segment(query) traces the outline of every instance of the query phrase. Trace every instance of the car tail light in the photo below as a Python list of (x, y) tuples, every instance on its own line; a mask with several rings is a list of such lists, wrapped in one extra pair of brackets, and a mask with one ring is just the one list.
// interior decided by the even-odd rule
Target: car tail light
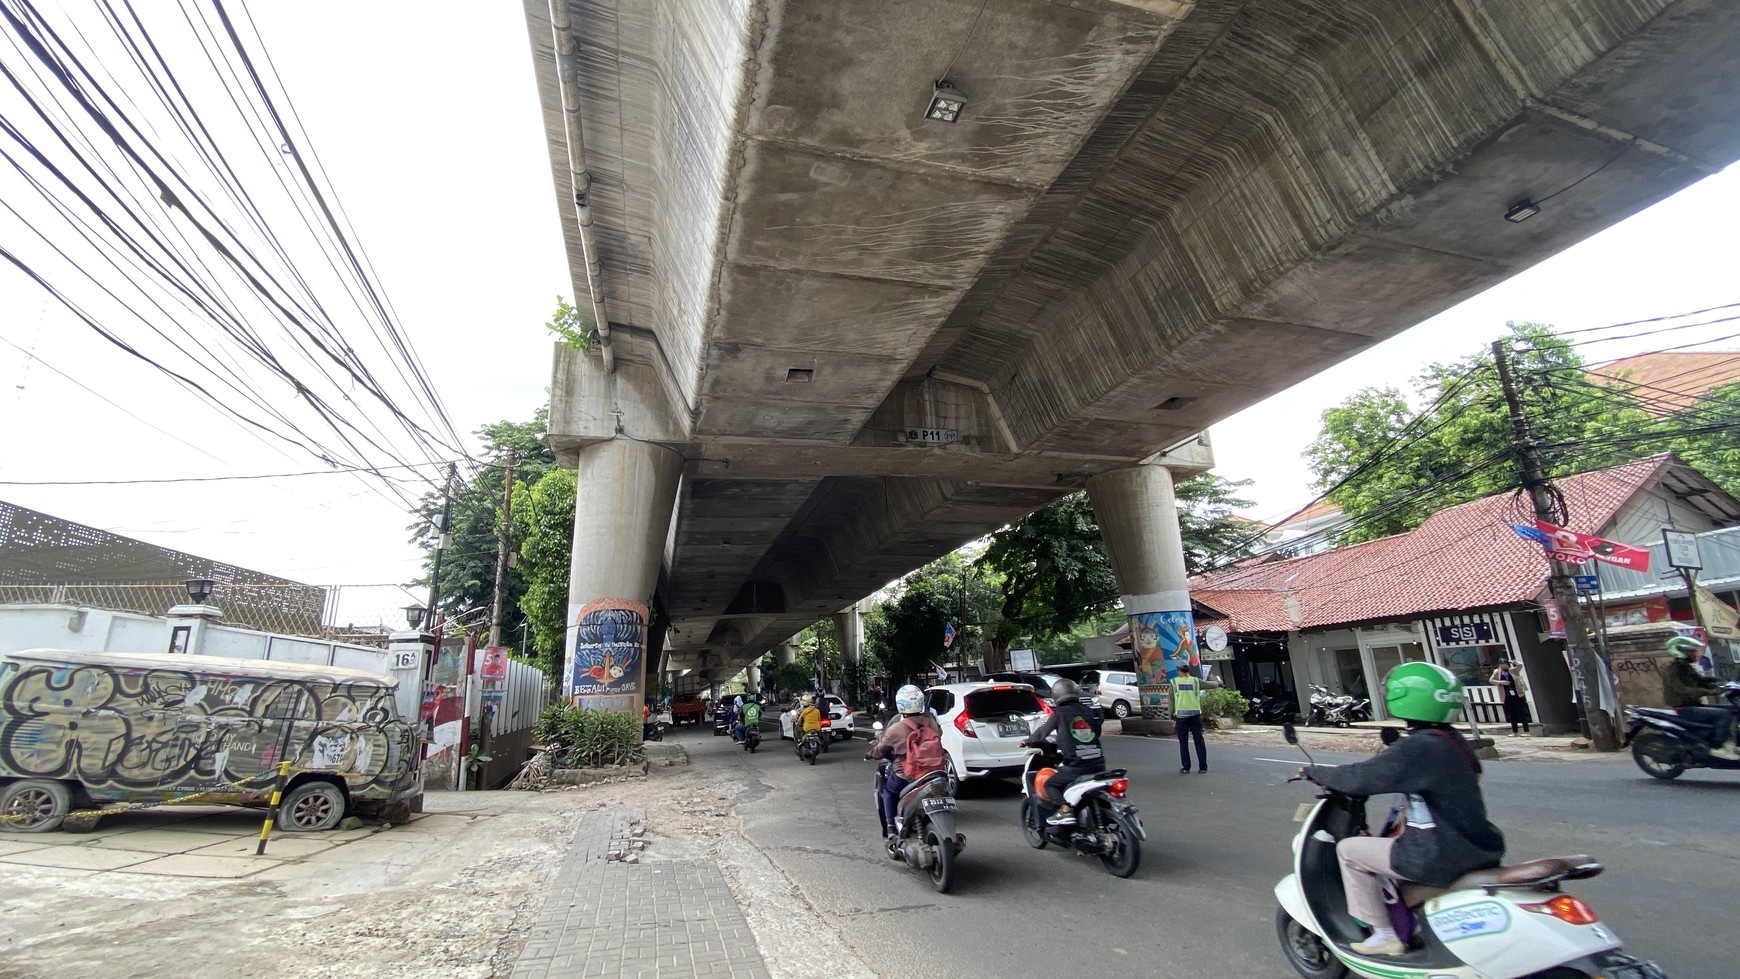
[(1051, 704), (1044, 700), (1040, 700), (1040, 707), (1046, 715), (1050, 715), (1054, 714), (1054, 710)]
[(1109, 794), (1116, 798), (1124, 798), (1128, 787), (1127, 779), (1120, 778), (1111, 782), (1108, 788)]
[(1519, 905), (1524, 909), (1532, 912), (1550, 915), (1572, 925), (1587, 925), (1597, 923), (1599, 918), (1592, 908), (1578, 898), (1568, 895), (1560, 895), (1545, 902)]
[(976, 730), (975, 732), (971, 725), (972, 717), (969, 710), (963, 707), (962, 712), (955, 717), (954, 724), (964, 737), (977, 738)]
[(821, 721), (821, 727), (828, 728), (832, 726), (832, 720), (824, 717)]

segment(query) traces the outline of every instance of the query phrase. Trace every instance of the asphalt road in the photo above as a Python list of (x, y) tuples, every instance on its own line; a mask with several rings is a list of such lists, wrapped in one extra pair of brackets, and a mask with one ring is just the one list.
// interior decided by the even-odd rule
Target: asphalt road
[[(1178, 775), (1175, 741), (1108, 736), (1110, 764), (1131, 770), (1131, 793), (1149, 834), (1140, 871), (1128, 881), (1112, 878), (1095, 861), (1056, 850), (1030, 850), (1018, 829), (1019, 788), (1011, 781), (969, 782), (961, 793), (961, 828), (966, 838), (954, 894), (937, 895), (922, 874), (882, 856), (871, 798), (872, 765), (861, 760), (863, 742), (837, 744), (813, 766), (800, 762), (774, 729), (754, 756), (709, 731), (677, 733), (697, 766), (741, 769), (745, 788), (735, 803), (747, 833), (839, 928), (848, 943), (882, 975), (986, 976), (1148, 973), (1163, 967), (1206, 979), (1288, 979), (1295, 975), (1280, 954), (1273, 930), (1274, 883), (1289, 870), (1294, 808), (1313, 797), (1307, 785), (1284, 783), (1300, 762), (1298, 751), (1277, 741), (1273, 748), (1210, 744), (1210, 774)], [(1625, 756), (1572, 761), (1488, 763), (1484, 782), (1491, 814), (1508, 836), (1510, 861), (1586, 851), (1608, 866), (1606, 874), (1567, 888), (1594, 906), (1635, 954), (1658, 961), (1674, 979), (1716, 979), (1737, 974), (1730, 936), (1740, 904), (1740, 773), (1695, 772), (1669, 784), (1645, 777)], [(1361, 755), (1315, 752), (1319, 763), (1358, 761)]]

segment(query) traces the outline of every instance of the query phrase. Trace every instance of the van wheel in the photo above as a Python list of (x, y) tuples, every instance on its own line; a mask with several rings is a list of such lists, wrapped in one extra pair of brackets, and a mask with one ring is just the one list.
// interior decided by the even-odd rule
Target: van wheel
[(0, 789), (0, 829), (12, 832), (31, 833), (52, 831), (60, 827), (71, 809), (71, 794), (66, 785), (56, 781), (36, 779), (26, 779), (9, 783)]
[(344, 817), (346, 806), (344, 794), (338, 787), (328, 782), (313, 781), (302, 783), (291, 790), (281, 800), (278, 823), (280, 829), (286, 832), (317, 832), (334, 829)]
[(1121, 700), (1114, 702), (1112, 712), (1117, 719), (1122, 720), (1128, 718), (1132, 712), (1129, 704)]

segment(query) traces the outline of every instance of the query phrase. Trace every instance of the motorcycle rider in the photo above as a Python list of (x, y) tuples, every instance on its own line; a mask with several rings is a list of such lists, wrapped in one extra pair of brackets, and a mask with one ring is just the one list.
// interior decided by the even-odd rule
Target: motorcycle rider
[(740, 715), (738, 740), (746, 740), (750, 730), (758, 730), (761, 718), (761, 708), (759, 702), (759, 697), (752, 692), (743, 707)]
[(797, 716), (796, 733), (796, 739), (800, 742), (812, 732), (819, 733), (821, 729), (821, 711), (814, 705), (812, 694), (804, 693), (800, 699), (800, 709)]
[(1425, 662), (1408, 662), (1391, 670), (1384, 682), (1388, 712), (1406, 721), (1410, 732), (1371, 760), (1337, 767), (1307, 766), (1299, 774), (1326, 788), (1348, 795), (1406, 794), (1405, 824), (1397, 837), (1353, 836), (1336, 845), (1350, 914), (1371, 927), (1371, 937), (1350, 947), (1358, 954), (1396, 957), (1406, 950), (1390, 923), (1382, 892), (1383, 878), (1415, 881), (1442, 888), (1468, 872), (1499, 866), (1504, 852), (1504, 835), (1489, 821), (1479, 783), (1480, 765), (1460, 734), (1446, 722), (1463, 703), (1462, 684), (1445, 668)]
[[(890, 758), (893, 762), (884, 781), (880, 798), (881, 811), (884, 823), (889, 829), (891, 843), (900, 791), (913, 781), (905, 770), (908, 742), (916, 727), (928, 727), (940, 738), (941, 730), (938, 720), (928, 712), (922, 691), (915, 685), (907, 684), (898, 689), (895, 696), (896, 707), (901, 717), (888, 726), (866, 752), (865, 759)], [(916, 772), (920, 778), (929, 772)]]
[(1081, 703), (1078, 685), (1070, 679), (1060, 679), (1052, 685), (1051, 694), (1055, 705), (1053, 713), (1022, 742), (1022, 746), (1033, 746), (1042, 742), (1055, 731), (1063, 762), (1047, 781), (1037, 802), (1041, 812), (1046, 814), (1045, 823), (1050, 826), (1074, 825), (1075, 817), (1063, 796), (1063, 790), (1072, 783), (1106, 770), (1101, 739), (1101, 723), (1092, 710)]
[(1675, 656), (1662, 676), (1664, 703), (1692, 721), (1708, 728), (1709, 751), (1712, 757), (1728, 760), (1740, 760), (1734, 735), (1734, 712), (1725, 706), (1708, 706), (1704, 704), (1705, 691), (1717, 690), (1723, 686), (1721, 681), (1701, 674), (1694, 662), (1700, 656), (1705, 644), (1691, 637), (1677, 636), (1666, 641), (1666, 650)]

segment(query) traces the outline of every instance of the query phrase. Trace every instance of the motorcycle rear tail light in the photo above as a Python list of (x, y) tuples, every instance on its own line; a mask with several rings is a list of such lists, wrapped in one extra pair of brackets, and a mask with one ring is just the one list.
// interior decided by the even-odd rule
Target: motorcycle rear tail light
[(1587, 925), (1597, 923), (1600, 919), (1591, 907), (1579, 899), (1569, 895), (1559, 895), (1545, 902), (1519, 905), (1524, 909), (1532, 912), (1550, 915), (1572, 925)]
[(1125, 796), (1128, 786), (1127, 780), (1121, 778), (1115, 780), (1110, 783), (1108, 790), (1111, 795), (1116, 798), (1122, 798)]
[(971, 723), (972, 717), (968, 710), (964, 709), (955, 717), (954, 724), (964, 737), (977, 738), (976, 731), (972, 728)]

